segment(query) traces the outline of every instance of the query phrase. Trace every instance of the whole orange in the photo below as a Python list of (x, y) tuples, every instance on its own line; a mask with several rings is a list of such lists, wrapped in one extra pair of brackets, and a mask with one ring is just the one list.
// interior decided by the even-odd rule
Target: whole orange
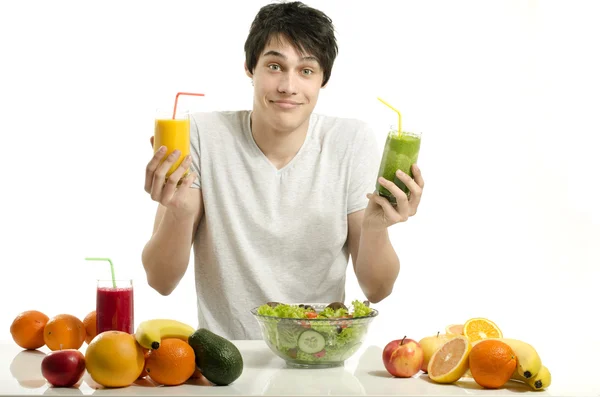
[(50, 350), (54, 351), (68, 349), (79, 349), (83, 344), (85, 340), (86, 334), (85, 328), (83, 322), (73, 315), (67, 314), (59, 314), (50, 319), (44, 328), (44, 341)]
[(517, 363), (516, 357), (512, 349), (506, 343), (496, 340), (482, 340), (475, 345), (472, 349), (469, 356), (469, 367), (474, 380), (482, 387), (493, 389), (503, 386), (511, 377), (515, 370)]
[(125, 387), (130, 385), (138, 378), (144, 367), (144, 354), (142, 348), (136, 341), (134, 336), (128, 333), (117, 331), (106, 331), (97, 335), (91, 342), (87, 348), (85, 356), (86, 368), (88, 372), (94, 381), (106, 387)]
[(194, 373), (196, 369), (195, 362), (195, 354), (193, 348), (186, 342), (179, 339), (171, 338), (161, 340), (159, 349), (150, 351), (146, 360), (146, 371), (152, 380), (160, 384), (167, 385), (180, 385), (189, 379)]
[(86, 337), (85, 341), (89, 346), (89, 344), (97, 334), (96, 321), (96, 312), (95, 310), (87, 314), (83, 321), (86, 333)]
[(37, 349), (44, 346), (44, 329), (49, 319), (49, 317), (43, 313), (33, 310), (21, 312), (13, 321), (11, 325), (10, 330), (13, 340), (21, 347), (25, 349)]

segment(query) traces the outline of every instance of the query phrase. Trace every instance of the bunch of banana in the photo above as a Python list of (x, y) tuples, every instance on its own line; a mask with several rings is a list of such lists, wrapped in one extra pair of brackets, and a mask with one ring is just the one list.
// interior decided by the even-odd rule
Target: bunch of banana
[(537, 390), (541, 390), (545, 389), (550, 385), (551, 381), (551, 375), (547, 367), (543, 366), (538, 373), (538, 374), (527, 379), (523, 377), (516, 371), (512, 375), (511, 379), (521, 381), (529, 385), (532, 389)]
[(517, 358), (517, 366), (511, 378), (511, 379), (521, 381), (527, 384), (534, 390), (542, 390), (548, 387), (551, 382), (551, 375), (548, 369), (543, 365), (540, 357), (536, 350), (529, 344), (516, 339), (504, 338), (490, 338), (490, 339), (502, 341), (511, 347)]
[(195, 332), (195, 329), (188, 325), (175, 320), (163, 319), (155, 319), (142, 322), (135, 331), (135, 339), (143, 348), (157, 350), (160, 346), (161, 339), (166, 338), (175, 338), (183, 340), (187, 342), (189, 336)]

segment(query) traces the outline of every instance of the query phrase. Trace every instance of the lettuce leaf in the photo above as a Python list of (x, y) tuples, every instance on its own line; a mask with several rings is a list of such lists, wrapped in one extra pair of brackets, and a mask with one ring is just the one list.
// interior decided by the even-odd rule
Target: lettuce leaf
[[(280, 304), (275, 307), (264, 304), (257, 309), (257, 315), (270, 316), (282, 318), (307, 318), (306, 313), (313, 311), (294, 305)], [(345, 318), (350, 312), (346, 309), (342, 308), (335, 310), (331, 308), (327, 307), (319, 313), (317, 318)], [(372, 312), (371, 308), (367, 306), (359, 300), (354, 300), (352, 303), (353, 310), (352, 317), (366, 317)]]
[(372, 309), (361, 302), (357, 300), (353, 300), (355, 301), (352, 301), (353, 311), (353, 317), (365, 317), (369, 315), (372, 311)]
[(335, 310), (329, 307), (327, 307), (321, 311), (318, 316), (318, 318), (340, 318), (345, 316), (349, 313), (346, 309), (342, 308)]
[(264, 304), (257, 309), (257, 314), (267, 316), (273, 316), (283, 318), (306, 318), (306, 314), (307, 310), (294, 305), (286, 305), (282, 304), (278, 305), (274, 308), (266, 304)]
[(277, 333), (278, 337), (277, 339), (280, 349), (294, 348), (298, 346), (297, 342), (300, 334), (306, 329), (299, 325), (292, 322), (290, 322), (294, 320), (280, 320), (277, 326)]

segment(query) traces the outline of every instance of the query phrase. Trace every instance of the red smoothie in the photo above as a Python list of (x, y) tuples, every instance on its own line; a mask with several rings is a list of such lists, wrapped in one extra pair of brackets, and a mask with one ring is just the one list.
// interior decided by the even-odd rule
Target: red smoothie
[(134, 334), (134, 317), (133, 286), (120, 288), (104, 287), (97, 287), (96, 312), (96, 322), (97, 334), (110, 330), (115, 330)]

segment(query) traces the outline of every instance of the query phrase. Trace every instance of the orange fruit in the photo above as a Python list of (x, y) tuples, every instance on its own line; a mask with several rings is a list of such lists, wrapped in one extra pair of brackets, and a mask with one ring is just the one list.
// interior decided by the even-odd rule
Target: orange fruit
[(501, 331), (497, 325), (493, 322), (487, 319), (483, 318), (473, 318), (464, 323), (463, 334), (468, 338), (471, 343), (481, 340), (491, 338), (502, 338), (503, 336)]
[(469, 368), (469, 356), (471, 349), (471, 344), (465, 336), (459, 335), (445, 343), (434, 353), (429, 362), (427, 369), (428, 375), (431, 380), (437, 383), (452, 383), (460, 379), (466, 373)]
[(67, 314), (59, 314), (50, 319), (44, 328), (44, 341), (50, 350), (54, 351), (64, 349), (79, 349), (84, 343), (86, 336), (85, 328), (83, 322), (73, 315)]
[(29, 311), (25, 311), (17, 315), (10, 326), (10, 330), (13, 340), (21, 347), (25, 349), (37, 349), (44, 346), (44, 328), (50, 318), (43, 313), (33, 310)]
[(83, 321), (84, 327), (86, 332), (86, 336), (85, 341), (88, 345), (93, 339), (96, 335), (97, 328), (96, 327), (96, 312), (95, 310), (87, 314)]
[(144, 367), (144, 354), (142, 348), (136, 341), (134, 336), (128, 333), (119, 331), (106, 331), (97, 335), (91, 342), (87, 348), (85, 355), (86, 369), (95, 382), (106, 387), (125, 387), (130, 385), (138, 378)]
[(171, 338), (166, 338), (161, 341), (159, 349), (151, 350), (146, 361), (146, 371), (152, 380), (160, 384), (167, 385), (180, 385), (189, 379), (194, 373), (196, 369), (195, 362), (195, 353), (191, 346), (186, 342), (179, 339)]
[(495, 340), (482, 340), (472, 348), (469, 359), (469, 366), (472, 377), (479, 385), (485, 388), (498, 388), (504, 385), (510, 379), (516, 368), (517, 362), (516, 356), (510, 346), (503, 342)]
[(462, 335), (463, 335), (463, 324), (454, 324), (447, 326), (446, 329), (445, 328), (447, 334)]

